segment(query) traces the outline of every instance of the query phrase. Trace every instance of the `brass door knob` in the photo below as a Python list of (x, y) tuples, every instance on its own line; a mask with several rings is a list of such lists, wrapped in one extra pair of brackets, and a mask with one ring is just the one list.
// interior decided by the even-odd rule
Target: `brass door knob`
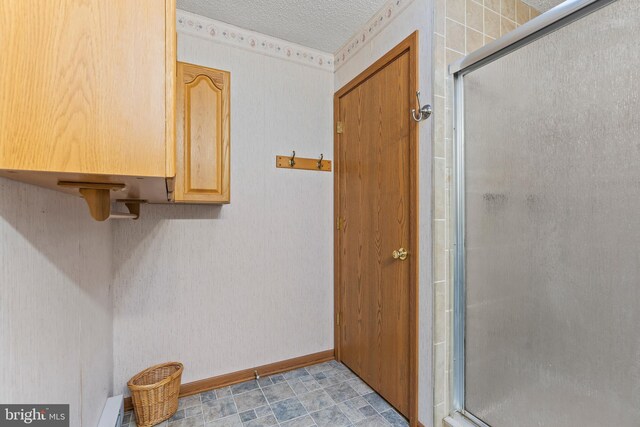
[(406, 260), (408, 254), (407, 250), (403, 248), (399, 248), (398, 250), (394, 250), (392, 254), (393, 258), (395, 259)]

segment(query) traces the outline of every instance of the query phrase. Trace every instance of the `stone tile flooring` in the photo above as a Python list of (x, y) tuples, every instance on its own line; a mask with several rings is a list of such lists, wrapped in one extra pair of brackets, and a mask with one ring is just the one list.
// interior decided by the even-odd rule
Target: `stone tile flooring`
[[(362, 427), (395, 426), (408, 426), (408, 422), (384, 400), (345, 366), (335, 361), (319, 364), (210, 391), (180, 399), (178, 412), (170, 419), (159, 425), (165, 427), (257, 427), (268, 426), (297, 427), (334, 427), (353, 426)], [(127, 412), (124, 418), (123, 427), (136, 427), (135, 418), (132, 412)]]

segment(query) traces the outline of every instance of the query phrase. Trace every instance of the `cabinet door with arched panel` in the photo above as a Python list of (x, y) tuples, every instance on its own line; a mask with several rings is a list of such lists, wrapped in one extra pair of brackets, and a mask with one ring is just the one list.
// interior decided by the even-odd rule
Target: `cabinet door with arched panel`
[(177, 106), (177, 127), (176, 173), (174, 197), (174, 202), (191, 203), (229, 203), (230, 199), (230, 72), (223, 71), (186, 63), (178, 62), (177, 71), (178, 75)]

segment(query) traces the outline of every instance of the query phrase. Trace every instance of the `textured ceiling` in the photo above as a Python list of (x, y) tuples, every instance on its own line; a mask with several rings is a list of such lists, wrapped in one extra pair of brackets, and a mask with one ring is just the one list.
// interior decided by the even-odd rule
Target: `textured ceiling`
[(362, 26), (381, 8), (386, 0), (177, 0), (177, 8), (183, 10), (275, 37), (330, 53), (334, 53)]
[(541, 12), (545, 12), (554, 7), (564, 2), (564, 0), (523, 0), (523, 1), (536, 9)]

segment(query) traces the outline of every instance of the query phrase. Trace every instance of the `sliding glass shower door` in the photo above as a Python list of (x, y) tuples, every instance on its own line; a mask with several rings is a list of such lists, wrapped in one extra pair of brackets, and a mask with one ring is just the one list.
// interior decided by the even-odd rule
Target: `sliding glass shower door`
[(458, 295), (464, 346), (459, 349), (459, 372), (464, 372), (463, 413), (494, 427), (640, 426), (640, 3), (636, 0), (618, 0), (499, 58), (459, 74), (459, 176), (462, 180), (458, 222), (464, 238), (459, 268), (463, 293)]

